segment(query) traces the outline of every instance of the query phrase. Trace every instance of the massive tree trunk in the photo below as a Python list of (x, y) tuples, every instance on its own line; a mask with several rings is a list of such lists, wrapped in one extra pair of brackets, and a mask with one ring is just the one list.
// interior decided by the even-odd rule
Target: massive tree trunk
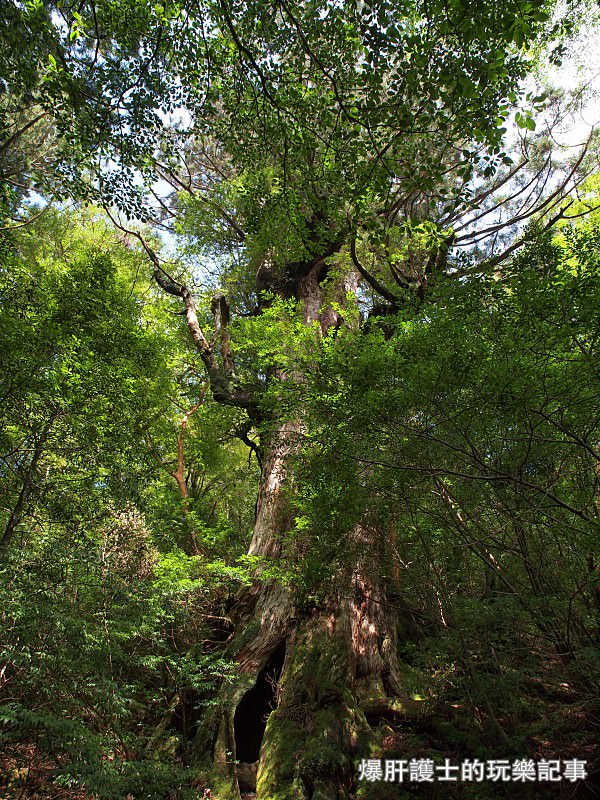
[(352, 572), (332, 588), (326, 600), (317, 607), (294, 614), (285, 641), (285, 659), (279, 683), (276, 708), (269, 715), (261, 748), (258, 775), (258, 797), (264, 799), (311, 798), (315, 800), (347, 798), (355, 777), (354, 758), (367, 757), (373, 734), (370, 725), (382, 719), (411, 712), (411, 701), (404, 695), (397, 655), (399, 617), (389, 602), (380, 574), (377, 532), (358, 524), (351, 534), (350, 551), (358, 541), (365, 546), (365, 557), (359, 558)]
[[(252, 586), (242, 592), (234, 609), (235, 637), (232, 647), (238, 669), (237, 685), (225, 689), (222, 710), (200, 730), (197, 748), (199, 758), (213, 752), (213, 765), (208, 782), (216, 798), (242, 797), (255, 789), (258, 800), (330, 800), (348, 798), (354, 784), (356, 759), (368, 757), (377, 721), (414, 714), (418, 704), (405, 695), (397, 651), (401, 626), (400, 611), (389, 601), (389, 589), (383, 576), (389, 574), (389, 544), (378, 526), (371, 526), (367, 509), (362, 520), (346, 533), (348, 552), (355, 562), (336, 576), (318, 604), (299, 602), (277, 581), (261, 578), (260, 569)], [(273, 423), (263, 442), (263, 461), (255, 527), (249, 553), (266, 562), (285, 556), (290, 546), (289, 533), (293, 523), (289, 483), (291, 464), (303, 436), (302, 420), (280, 420)], [(319, 320), (323, 332), (339, 321), (332, 309), (322, 308), (321, 280), (324, 262), (317, 259), (295, 284), (294, 295), (301, 301), (306, 324)], [(340, 283), (340, 296), (357, 285), (353, 274)]]
[[(355, 759), (369, 756), (369, 745), (375, 734), (370, 727), (381, 720), (416, 714), (418, 704), (405, 695), (397, 650), (402, 621), (398, 610), (389, 600), (384, 578), (387, 545), (379, 530), (363, 523), (348, 532), (348, 553), (359, 553), (352, 568), (340, 575), (318, 606), (295, 605), (287, 591), (275, 581), (257, 579), (251, 588), (242, 594), (235, 609), (237, 635), (234, 646), (239, 678), (235, 690), (231, 692), (220, 719), (214, 757), (227, 789), (221, 783), (219, 797), (238, 796), (238, 791), (251, 790), (257, 767), (257, 797), (261, 800), (283, 800), (347, 798), (355, 776)], [(291, 522), (289, 504), (285, 489), (287, 467), (297, 442), (298, 431), (283, 426), (273, 433), (270, 451), (265, 459), (251, 553), (270, 559), (277, 557)]]

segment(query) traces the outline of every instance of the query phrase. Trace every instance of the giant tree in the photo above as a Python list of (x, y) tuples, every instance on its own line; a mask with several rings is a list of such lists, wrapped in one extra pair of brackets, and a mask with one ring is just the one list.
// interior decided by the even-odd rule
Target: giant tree
[[(442, 221), (460, 205), (465, 184), (475, 165), (491, 174), (505, 158), (500, 146), (503, 104), (520, 69), (514, 8), (492, 23), (491, 10), (437, 7), (347, 6), (317, 7), (282, 3), (217, 9), (222, 39), (209, 45), (219, 97), (212, 108), (208, 92), (195, 138), (184, 141), (185, 173), (172, 156), (159, 164), (160, 173), (180, 191), (178, 209), (184, 209), (186, 228), (206, 258), (227, 257), (236, 268), (225, 277), (231, 306), (223, 295), (215, 296), (210, 334), (201, 326), (192, 293), (155, 259), (155, 278), (166, 292), (182, 299), (190, 330), (205, 363), (215, 400), (245, 408), (261, 439), (262, 477), (250, 553), (262, 561), (255, 585), (238, 597), (235, 613), (239, 632), (233, 647), (243, 678), (222, 712), (200, 733), (198, 750), (210, 752), (227, 775), (234, 761), (258, 763), (258, 794), (266, 798), (344, 796), (351, 784), (353, 747), (368, 747), (371, 723), (384, 716), (412, 713), (418, 704), (409, 697), (397, 649), (408, 625), (397, 603), (396, 577), (389, 569), (394, 538), (368, 503), (337, 519), (337, 542), (347, 557), (324, 571), (319, 588), (291, 590), (272, 565), (293, 565), (310, 548), (311, 530), (293, 530), (293, 459), (306, 430), (302, 413), (288, 414), (277, 387), (301, 382), (311, 363), (310, 339), (333, 336), (336, 327), (360, 323), (348, 306), (348, 295), (356, 294), (359, 282), (380, 296), (391, 312), (413, 313), (444, 266), (452, 235)], [(262, 359), (239, 339), (243, 327)], [(246, 325), (229, 320), (235, 312), (249, 315)], [(277, 336), (278, 347), (265, 346), (265, 336)]]

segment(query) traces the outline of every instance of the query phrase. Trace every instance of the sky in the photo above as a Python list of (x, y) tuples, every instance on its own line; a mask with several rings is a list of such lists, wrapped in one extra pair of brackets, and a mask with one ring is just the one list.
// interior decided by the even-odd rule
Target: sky
[(572, 91), (579, 87), (583, 89), (582, 102), (580, 107), (570, 120), (566, 122), (564, 133), (564, 143), (574, 145), (583, 141), (589, 134), (591, 128), (600, 126), (600, 12), (596, 6), (589, 14), (589, 18), (583, 21), (577, 34), (570, 44), (560, 67), (553, 66), (547, 63), (543, 66), (540, 77), (545, 77), (554, 86)]

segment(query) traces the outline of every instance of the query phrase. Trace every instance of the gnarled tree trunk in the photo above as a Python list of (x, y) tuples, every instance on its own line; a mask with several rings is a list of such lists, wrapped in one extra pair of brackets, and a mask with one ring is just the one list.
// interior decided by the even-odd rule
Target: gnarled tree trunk
[[(215, 746), (216, 769), (224, 780), (216, 797), (232, 797), (254, 788), (254, 776), (258, 800), (283, 800), (347, 798), (355, 777), (355, 760), (369, 755), (368, 745), (374, 734), (370, 726), (380, 720), (418, 713), (418, 704), (403, 692), (402, 670), (397, 657), (399, 631), (401, 627), (400, 611), (389, 602), (384, 578), (386, 547), (380, 531), (361, 523), (348, 533), (348, 551), (360, 554), (353, 567), (332, 586), (326, 598), (317, 608), (296, 608), (284, 587), (273, 581), (258, 581), (241, 595), (235, 610), (237, 633), (235, 645), (240, 678), (221, 715)], [(273, 435), (261, 482), (252, 554), (272, 558), (280, 554), (283, 537), (291, 525), (285, 487), (288, 463), (297, 445), (298, 431), (282, 425)]]
[[(349, 552), (356, 555), (354, 564), (330, 586), (318, 607), (297, 606), (286, 589), (275, 581), (258, 579), (241, 594), (233, 611), (236, 633), (232, 648), (239, 670), (236, 688), (228, 687), (216, 719), (200, 731), (197, 748), (199, 757), (214, 753), (209, 782), (216, 798), (238, 798), (255, 789), (258, 800), (331, 800), (348, 797), (355, 778), (355, 760), (369, 755), (369, 742), (374, 736), (370, 723), (415, 712), (418, 705), (403, 692), (401, 668), (397, 658), (401, 613), (388, 601), (388, 588), (382, 575), (389, 574), (389, 544), (378, 529), (369, 526), (367, 511), (362, 522), (346, 533)], [(279, 558), (293, 522), (288, 486), (292, 461), (303, 435), (301, 421), (284, 420), (274, 424), (263, 442), (263, 460), (255, 527), (249, 553), (267, 561)], [(319, 320), (323, 332), (340, 321), (330, 307), (323, 309), (320, 282), (324, 270), (323, 260), (315, 260), (295, 283), (293, 295), (302, 302), (306, 324)], [(357, 285), (353, 274), (340, 284), (340, 296)]]

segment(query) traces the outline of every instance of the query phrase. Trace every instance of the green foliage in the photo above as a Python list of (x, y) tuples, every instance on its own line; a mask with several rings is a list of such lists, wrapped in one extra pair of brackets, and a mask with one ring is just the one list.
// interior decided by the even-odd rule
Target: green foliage
[[(587, 658), (599, 635), (597, 432), (600, 409), (597, 387), (599, 274), (597, 225), (564, 230), (559, 237), (540, 236), (513, 262), (500, 281), (482, 277), (439, 288), (434, 302), (407, 319), (388, 317), (366, 335), (349, 329), (323, 344), (319, 365), (301, 385), (288, 386), (288, 402), (310, 410), (304, 418), (310, 433), (298, 461), (300, 494), (296, 536), (310, 544), (296, 575), (301, 594), (326, 592), (331, 580), (345, 581), (362, 548), (345, 535), (368, 514), (375, 528), (392, 532), (372, 543), (389, 565), (388, 581), (404, 605), (425, 616), (429, 630), (425, 643), (409, 646), (404, 656), (435, 678), (426, 692), (490, 710), (490, 720), (524, 714), (518, 689), (534, 671), (541, 651), (562, 659), (570, 680), (584, 696), (595, 697), (598, 665)], [(497, 739), (496, 723), (491, 722), (490, 742)]]
[[(437, 265), (455, 235), (440, 219), (460, 207), (474, 211), (475, 170), (488, 179), (509, 162), (501, 141), (535, 42), (561, 32), (542, 0), (371, 2), (119, 2), (8, 2), (0, 35), (0, 217), (5, 228), (0, 245), (0, 530), (1, 740), (18, 766), (31, 751), (49, 766), (48, 783), (101, 798), (189, 796), (193, 744), (203, 712), (218, 705), (218, 691), (235, 673), (227, 652), (231, 593), (261, 577), (291, 589), (299, 616), (308, 619), (326, 599), (343, 601), (366, 553), (381, 568), (382, 599), (407, 613), (385, 642), (401, 643), (409, 688), (432, 704), (455, 703), (485, 721), (480, 745), (468, 725), (445, 726), (444, 742), (460, 750), (502, 744), (517, 754), (523, 738), (506, 732), (534, 706), (519, 695), (541, 660), (550, 654), (585, 701), (596, 702), (600, 613), (598, 575), (598, 322), (600, 233), (593, 223), (552, 238), (531, 225), (528, 249), (494, 280), (476, 272), (459, 281)], [(187, 195), (171, 203), (189, 264), (152, 259), (187, 285), (161, 299), (147, 281), (136, 234), (117, 237), (97, 211), (41, 213), (24, 201), (32, 187), (46, 197), (96, 199), (131, 219), (151, 216), (147, 189), (164, 176)], [(317, 688), (335, 695), (314, 715), (330, 743), (324, 749), (316, 736), (305, 739), (304, 773), (348, 772), (348, 754), (333, 736), (352, 653), (325, 640), (310, 654), (297, 648), (287, 676), (316, 674)], [(282, 521), (281, 559), (275, 564), (244, 556), (254, 519), (259, 459), (287, 420), (304, 447), (282, 457), (286, 486), (273, 482), (273, 508), (295, 503), (295, 528)], [(200, 353), (192, 349), (180, 299), (194, 324), (188, 287), (219, 282), (233, 301), (217, 323), (208, 292), (198, 299)], [(252, 401), (220, 409), (210, 398), (209, 381), (252, 386)], [(352, 281), (353, 268), (392, 305), (381, 312)], [(531, 111), (520, 107), (514, 121), (523, 132), (536, 130)], [(260, 625), (255, 619), (231, 650), (250, 644)], [(292, 784), (272, 791), (300, 793), (302, 775), (291, 766)], [(291, 759), (290, 742), (277, 742)]]
[(4, 704), (2, 739), (6, 744), (28, 742), (58, 763), (52, 777), (55, 783), (85, 787), (101, 798), (122, 798), (129, 792), (150, 797), (187, 796), (184, 785), (189, 780), (182, 767), (184, 740), (171, 728), (172, 703), (189, 691), (199, 697), (213, 690), (230, 675), (230, 665), (221, 653), (197, 648), (198, 637), (211, 637), (210, 626), (205, 627), (204, 617), (222, 577), (211, 577), (197, 557), (192, 559), (176, 551), (161, 556), (151, 543), (150, 534), (137, 514), (130, 512), (107, 518), (97, 531), (88, 530), (85, 541), (68, 541), (64, 531), (36, 542), (36, 552), (9, 559), (2, 577), (3, 698)]
[[(190, 349), (181, 341), (181, 323), (140, 277), (140, 255), (118, 239), (96, 211), (44, 214), (37, 222), (6, 239), (6, 256), (0, 274), (0, 343), (2, 410), (0, 442), (0, 638), (3, 642), (0, 685), (2, 769), (14, 762), (12, 789), (27, 791), (39, 778), (47, 789), (83, 790), (100, 798), (192, 796), (189, 750), (200, 713), (212, 703), (218, 687), (231, 676), (231, 664), (223, 649), (230, 630), (225, 607), (231, 591), (247, 581), (250, 565), (243, 560), (254, 506), (255, 470), (247, 465), (247, 452), (233, 438), (239, 419), (206, 401), (189, 420), (183, 453), (189, 489), (189, 509), (184, 509), (174, 476), (182, 414), (197, 402), (203, 384)], [(33, 752), (39, 766), (22, 775), (19, 768)]]
[[(127, 494), (149, 465), (146, 457), (132, 463), (121, 458), (127, 444), (140, 439), (140, 428), (152, 413), (156, 413), (168, 387), (162, 363), (167, 349), (167, 337), (141, 324), (139, 302), (129, 291), (127, 281), (137, 264), (124, 250), (119, 258), (109, 255), (106, 247), (78, 242), (76, 231), (64, 237), (67, 221), (51, 220), (62, 227), (63, 240), (56, 244), (63, 252), (51, 254), (32, 244), (45, 234), (29, 229), (13, 249), (1, 274), (0, 357), (2, 364), (2, 434), (1, 438), (4, 526), (21, 488), (35, 485), (35, 491), (57, 513), (78, 508), (81, 514), (87, 513), (82, 504), (82, 489), (101, 501), (103, 486)], [(129, 270), (129, 276), (118, 274), (118, 269)]]
[[(0, 169), (6, 212), (14, 212), (24, 191), (31, 188), (59, 197), (99, 198), (131, 217), (148, 218), (151, 210), (143, 194), (156, 180), (156, 168), (178, 171), (181, 150), (208, 154), (212, 175), (201, 198), (203, 232), (215, 249), (235, 248), (231, 219), (246, 233), (250, 255), (269, 253), (275, 265), (299, 261), (335, 246), (353, 228), (378, 222), (377, 206), (387, 200), (391, 179), (407, 190), (432, 191), (451, 167), (459, 177), (442, 190), (447, 201), (462, 191), (461, 173), (468, 174), (482, 144), (489, 149), (491, 171), (506, 158), (500, 145), (510, 102), (528, 66), (527, 50), (542, 36), (558, 37), (562, 27), (549, 21), (552, 3), (542, 1), (470, 4), (414, 1), (400, 5), (384, 0), (364, 6), (344, 2), (240, 3), (132, 0), (116, 3), (104, 0), (75, 7), (61, 2), (7, 2), (0, 31), (0, 79), (9, 90), (0, 105)], [(461, 159), (447, 152), (449, 141), (461, 149)]]

